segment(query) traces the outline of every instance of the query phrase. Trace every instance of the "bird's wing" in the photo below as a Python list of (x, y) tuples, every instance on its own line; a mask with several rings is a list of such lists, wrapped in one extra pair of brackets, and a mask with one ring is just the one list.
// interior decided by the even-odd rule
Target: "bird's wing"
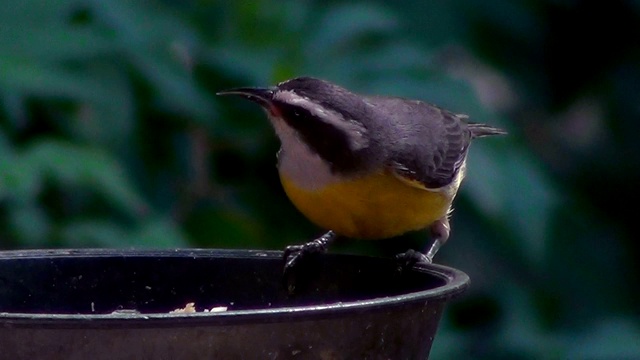
[(391, 152), (387, 160), (387, 167), (400, 179), (412, 186), (428, 190), (434, 190), (446, 186), (454, 181), (464, 162), (472, 136), (467, 124), (465, 115), (458, 115), (432, 105), (421, 102), (397, 99), (396, 102), (400, 101), (406, 106), (394, 106), (395, 112), (388, 120), (392, 122), (395, 133), (391, 138), (396, 139)]

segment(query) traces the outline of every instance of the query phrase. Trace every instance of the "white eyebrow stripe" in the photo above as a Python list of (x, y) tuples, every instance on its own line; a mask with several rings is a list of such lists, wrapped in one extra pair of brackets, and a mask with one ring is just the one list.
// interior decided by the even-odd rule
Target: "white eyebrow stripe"
[(314, 116), (349, 135), (351, 150), (360, 150), (367, 147), (369, 144), (368, 138), (366, 137), (367, 129), (359, 122), (353, 119), (348, 119), (338, 112), (328, 109), (306, 97), (299, 95), (293, 90), (282, 90), (275, 93), (273, 99), (279, 101), (289, 104), (298, 106), (308, 111)]

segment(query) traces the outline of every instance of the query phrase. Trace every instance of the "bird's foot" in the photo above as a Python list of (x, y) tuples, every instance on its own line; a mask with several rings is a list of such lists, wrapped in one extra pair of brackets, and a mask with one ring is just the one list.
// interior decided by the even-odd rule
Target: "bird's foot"
[(306, 258), (312, 255), (326, 253), (329, 245), (337, 236), (333, 231), (329, 231), (320, 237), (302, 245), (290, 245), (285, 248), (283, 256), (285, 262), (283, 279), (285, 286), (290, 294), (293, 294), (295, 290), (296, 276), (296, 269), (300, 267), (300, 263)]
[(418, 263), (431, 264), (433, 259), (427, 255), (421, 253), (412, 249), (410, 249), (405, 252), (396, 255), (396, 260), (398, 264), (398, 269), (401, 273), (411, 269), (414, 265)]

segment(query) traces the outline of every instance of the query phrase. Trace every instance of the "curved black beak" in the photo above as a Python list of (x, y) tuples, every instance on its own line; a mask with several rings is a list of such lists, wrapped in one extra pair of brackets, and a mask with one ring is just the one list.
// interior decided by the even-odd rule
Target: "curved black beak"
[(251, 88), (247, 87), (245, 88), (238, 88), (220, 91), (215, 95), (235, 95), (240, 96), (266, 107), (271, 101), (274, 93), (275, 88)]

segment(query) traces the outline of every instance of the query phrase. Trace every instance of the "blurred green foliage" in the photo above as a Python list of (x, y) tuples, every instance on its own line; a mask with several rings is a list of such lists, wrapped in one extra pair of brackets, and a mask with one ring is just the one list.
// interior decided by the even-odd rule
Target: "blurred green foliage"
[[(636, 1), (521, 0), (511, 1), (265, 1), (58, 1), (5, 0), (0, 10), (0, 216), (2, 248), (57, 247), (179, 247), (192, 246), (278, 249), (289, 243), (300, 243), (320, 233), (290, 205), (279, 185), (274, 165), (278, 142), (260, 110), (240, 100), (215, 98), (215, 91), (234, 86), (267, 85), (302, 74), (325, 78), (360, 92), (417, 97), (509, 130), (510, 137), (477, 141), (471, 149), (468, 178), (456, 203), (451, 241), (441, 252), (437, 261), (462, 269), (472, 277), (472, 288), (450, 308), (433, 350), (434, 359), (640, 359), (638, 241), (632, 241), (640, 178), (640, 45), (640, 3)], [(408, 247), (426, 247), (424, 232), (393, 240), (367, 243), (346, 241), (333, 250), (389, 256)]]

